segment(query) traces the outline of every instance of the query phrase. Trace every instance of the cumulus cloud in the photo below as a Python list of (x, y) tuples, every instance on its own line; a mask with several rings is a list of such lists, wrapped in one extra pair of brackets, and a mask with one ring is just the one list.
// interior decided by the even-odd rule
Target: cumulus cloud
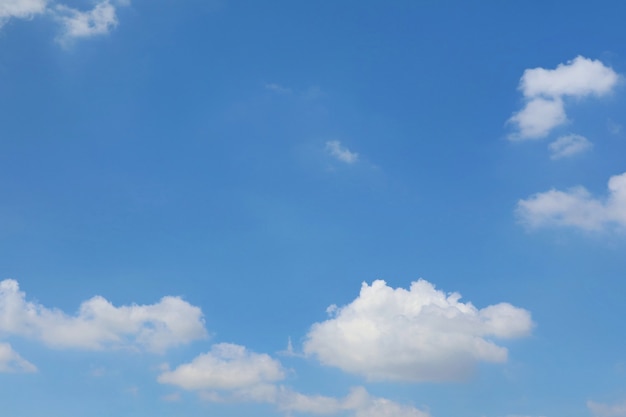
[(174, 370), (162, 373), (157, 379), (161, 383), (175, 385), (188, 390), (214, 389), (221, 390), (229, 390), (247, 388), (277, 381), (284, 379), (284, 372), (279, 362), (273, 359), (268, 354), (259, 354), (248, 351), (245, 347), (233, 344), (223, 343), (213, 346), (210, 352), (196, 357), (192, 362), (181, 365)]
[(196, 391), (203, 400), (214, 402), (251, 402), (271, 404), (286, 414), (297, 413), (319, 415), (333, 415), (348, 412), (354, 417), (429, 417), (428, 413), (407, 405), (402, 405), (384, 398), (373, 397), (362, 387), (354, 388), (344, 399), (319, 395), (306, 395), (279, 384), (285, 377), (286, 373), (280, 362), (267, 355), (253, 352), (240, 345), (222, 343), (213, 346), (210, 352), (200, 355), (190, 362), (179, 366), (173, 370), (165, 370), (157, 379), (159, 383), (172, 385), (191, 391)]
[(359, 155), (356, 153), (352, 152), (347, 148), (341, 145), (340, 141), (327, 141), (326, 144), (326, 149), (329, 154), (338, 160), (345, 163), (350, 164), (357, 162)]
[(526, 70), (521, 78), (519, 87), (526, 103), (523, 109), (516, 113), (508, 121), (515, 126), (516, 131), (508, 137), (512, 140), (540, 139), (548, 135), (552, 129), (567, 121), (564, 105), (564, 98), (582, 98), (590, 96), (600, 97), (612, 92), (619, 80), (618, 74), (611, 68), (606, 66), (600, 61), (579, 56), (564, 64), (560, 64), (554, 69), (535, 68)]
[(20, 291), (16, 280), (5, 280), (0, 282), (0, 335), (19, 335), (39, 340), (51, 347), (96, 350), (111, 348), (120, 348), (143, 349), (155, 352), (162, 352), (169, 348), (206, 337), (202, 311), (178, 297), (164, 297), (157, 304), (145, 305), (115, 306), (102, 297), (96, 296), (82, 303), (77, 314), (70, 316), (57, 309), (50, 309), (34, 302), (26, 301), (24, 293)]
[(36, 372), (37, 368), (32, 364), (24, 359), (16, 352), (12, 349), (11, 345), (4, 343), (0, 343), (0, 373), (27, 373)]
[(611, 177), (608, 183), (609, 196), (603, 199), (594, 197), (583, 187), (579, 186), (563, 191), (553, 189), (546, 192), (536, 194), (525, 200), (519, 200), (517, 207), (517, 214), (522, 223), (532, 228), (555, 226), (568, 226), (590, 231), (599, 231), (612, 226), (626, 227), (626, 173)]
[(303, 347), (305, 354), (316, 356), (323, 364), (337, 367), (347, 372), (364, 376), (372, 380), (428, 381), (457, 380), (466, 377), (478, 362), (503, 362), (507, 360), (508, 350), (491, 340), (523, 337), (529, 334), (533, 325), (529, 311), (502, 302), (479, 310), (470, 303), (462, 303), (458, 293), (444, 294), (427, 281), (421, 280), (412, 283), (409, 290), (391, 288), (381, 279), (370, 285), (363, 283), (360, 294), (354, 301), (343, 307), (330, 306), (329, 311), (332, 317), (323, 322), (314, 324), (308, 333)]
[(592, 148), (592, 144), (588, 139), (583, 136), (574, 134), (569, 134), (571, 135), (562, 136), (550, 144), (548, 147), (551, 153), (551, 159), (560, 159), (573, 156), (587, 151)]
[(48, 1), (46, 0), (0, 0), (0, 27), (10, 18), (20, 18), (24, 19), (33, 17), (35, 15), (44, 13), (46, 9)]
[(588, 409), (589, 409), (594, 417), (626, 417), (626, 402), (610, 405), (601, 403), (597, 403), (593, 401), (588, 401), (587, 404)]

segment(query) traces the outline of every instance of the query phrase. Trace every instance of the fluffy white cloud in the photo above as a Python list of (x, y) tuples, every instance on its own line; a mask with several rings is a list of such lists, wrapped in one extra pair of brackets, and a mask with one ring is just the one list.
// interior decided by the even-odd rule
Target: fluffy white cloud
[(36, 372), (37, 368), (32, 364), (24, 359), (17, 353), (15, 352), (9, 344), (5, 343), (0, 343), (0, 373), (26, 372), (27, 373), (32, 372)]
[(507, 360), (507, 349), (496, 344), (491, 338), (514, 338), (529, 335), (533, 324), (529, 312), (506, 303), (502, 303), (477, 310), (471, 303), (459, 303), (460, 295), (456, 293), (447, 295), (425, 280), (413, 282), (409, 290), (391, 288), (381, 279), (370, 285), (363, 283), (360, 294), (352, 303), (340, 308), (331, 305), (328, 312), (333, 316), (326, 321), (314, 324), (307, 335), (304, 345), (305, 354), (314, 355), (324, 364), (337, 367), (348, 372), (365, 376), (371, 380), (431, 381), (456, 380), (466, 377), (478, 361), (503, 362)]
[(550, 144), (548, 147), (551, 153), (551, 159), (559, 159), (568, 157), (582, 153), (592, 148), (592, 144), (588, 139), (583, 136), (574, 134), (569, 134), (571, 135), (562, 136)]
[(46, 10), (47, 4), (47, 0), (0, 0), (0, 26), (5, 23), (8, 19), (13, 17), (18, 18), (29, 18), (37, 14), (41, 14)]
[(254, 353), (239, 345), (223, 343), (213, 346), (210, 352), (197, 357), (190, 362), (179, 366), (172, 371), (167, 370), (157, 377), (158, 382), (177, 386), (186, 390), (197, 391), (202, 399), (213, 402), (253, 402), (271, 404), (287, 414), (298, 413), (320, 415), (332, 415), (349, 412), (355, 417), (429, 417), (428, 413), (406, 405), (402, 405), (386, 399), (373, 397), (362, 387), (354, 388), (346, 398), (338, 398), (319, 395), (306, 395), (276, 383), (285, 378), (285, 371), (280, 363), (266, 354)]
[(566, 191), (552, 190), (534, 195), (525, 200), (519, 200), (517, 207), (517, 213), (522, 223), (532, 228), (551, 226), (569, 226), (591, 231), (598, 231), (611, 226), (626, 227), (626, 173), (611, 177), (608, 183), (609, 194), (606, 199), (599, 199), (594, 197), (584, 188), (579, 186)]
[(357, 162), (359, 154), (352, 152), (347, 148), (341, 145), (340, 141), (327, 141), (326, 144), (326, 149), (329, 153), (332, 156), (338, 160), (345, 163), (350, 164)]
[(618, 404), (611, 405), (593, 402), (588, 400), (587, 405), (593, 416), (594, 417), (626, 417), (626, 402)]
[(200, 308), (191, 305), (178, 297), (163, 297), (159, 303), (148, 305), (135, 305), (116, 307), (99, 295), (82, 303), (77, 314), (72, 317), (57, 309), (50, 309), (36, 303), (26, 301), (24, 293), (20, 291), (18, 283), (14, 280), (5, 280), (0, 283), (0, 334), (20, 335), (37, 339), (52, 347), (96, 350), (110, 348), (121, 348), (144, 349), (156, 352), (162, 352), (168, 348), (206, 337), (203, 316)]
[(559, 98), (553, 99), (536, 98), (528, 102), (524, 108), (509, 120), (517, 126), (519, 132), (509, 138), (513, 139), (533, 139), (545, 137), (553, 128), (566, 122), (567, 118), (565, 113), (563, 101)]
[(248, 351), (245, 347), (233, 344), (222, 343), (213, 346), (210, 352), (196, 357), (192, 362), (181, 365), (174, 370), (162, 373), (158, 378), (159, 383), (175, 385), (188, 390), (201, 390), (206, 389), (229, 390), (248, 388), (273, 382), (284, 379), (284, 372), (279, 362), (273, 359), (268, 354), (259, 354)]
[(522, 76), (519, 87), (526, 101), (525, 107), (520, 111), (512, 116), (509, 122), (515, 125), (517, 131), (508, 137), (513, 140), (539, 139), (548, 135), (552, 129), (566, 122), (567, 118), (565, 113), (563, 97), (574, 97), (581, 98), (589, 96), (603, 96), (611, 92), (618, 83), (620, 77), (612, 68), (605, 66), (600, 60), (593, 60), (579, 56), (564, 64), (559, 64), (556, 69), (547, 69), (541, 68), (527, 69)]

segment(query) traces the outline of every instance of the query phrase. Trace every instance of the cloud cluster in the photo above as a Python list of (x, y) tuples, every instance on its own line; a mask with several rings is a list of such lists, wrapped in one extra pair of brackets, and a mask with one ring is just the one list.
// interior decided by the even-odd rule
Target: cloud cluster
[(610, 177), (608, 184), (609, 195), (604, 199), (594, 197), (584, 188), (579, 186), (566, 191), (552, 190), (534, 195), (524, 200), (519, 201), (517, 207), (517, 214), (521, 222), (531, 228), (554, 226), (568, 226), (590, 231), (600, 231), (612, 226), (616, 226), (621, 228), (626, 227), (626, 173)]
[(129, 0), (100, 0), (89, 10), (80, 10), (52, 0), (0, 0), (0, 27), (11, 18), (28, 19), (38, 15), (48, 15), (60, 22), (63, 28), (62, 34), (58, 38), (63, 43), (79, 38), (84, 38), (107, 34), (118, 24), (117, 15), (117, 7), (129, 5)]
[(515, 126), (516, 131), (508, 137), (512, 140), (521, 140), (538, 139), (546, 137), (553, 128), (563, 124), (567, 121), (564, 100), (568, 98), (583, 98), (591, 96), (601, 97), (612, 92), (619, 80), (618, 74), (611, 68), (606, 66), (600, 61), (579, 56), (564, 64), (560, 64), (554, 69), (535, 68), (526, 70), (521, 79), (519, 88), (524, 96), (525, 104), (524, 108), (512, 116), (508, 121)]
[(281, 411), (289, 414), (296, 413), (319, 415), (332, 415), (348, 412), (355, 417), (429, 417), (428, 413), (407, 405), (402, 405), (386, 399), (371, 396), (363, 387), (354, 388), (346, 398), (302, 394), (277, 383), (285, 378), (286, 372), (278, 361), (265, 354), (254, 353), (239, 345), (222, 343), (213, 346), (210, 352), (200, 355), (188, 363), (180, 365), (176, 369), (164, 371), (158, 378), (159, 382), (198, 392), (202, 399), (214, 402), (254, 402), (272, 404)]
[(477, 362), (503, 362), (507, 360), (507, 349), (496, 344), (491, 338), (502, 339), (522, 337), (529, 334), (533, 325), (529, 312), (506, 303), (501, 303), (477, 310), (471, 303), (462, 303), (457, 292), (447, 295), (425, 280), (414, 281), (409, 290), (388, 287), (381, 279), (370, 285), (363, 283), (359, 296), (352, 303), (340, 308), (331, 305), (328, 312), (333, 316), (324, 322), (314, 324), (307, 335), (303, 348), (306, 355), (317, 357), (323, 364), (337, 367), (347, 372), (364, 376), (371, 380), (427, 381), (458, 380), (467, 377)]
[(191, 305), (178, 297), (164, 297), (158, 303), (149, 305), (135, 305), (116, 307), (104, 298), (97, 296), (82, 303), (77, 314), (70, 316), (57, 309), (50, 309), (36, 303), (27, 301), (17, 282), (9, 279), (0, 282), (0, 336), (18, 335), (38, 340), (51, 347), (93, 350), (114, 349), (129, 349), (162, 352), (169, 348), (207, 337), (201, 309)]

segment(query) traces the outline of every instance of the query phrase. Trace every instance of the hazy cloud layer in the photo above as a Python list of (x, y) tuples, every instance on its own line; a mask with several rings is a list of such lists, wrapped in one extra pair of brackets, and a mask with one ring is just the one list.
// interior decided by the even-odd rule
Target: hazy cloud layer
[(611, 405), (607, 404), (599, 403), (592, 401), (588, 401), (587, 405), (593, 417), (626, 417), (626, 402)]
[(538, 193), (524, 200), (519, 201), (517, 207), (517, 213), (521, 222), (531, 228), (563, 226), (568, 226), (590, 231), (599, 231), (613, 226), (626, 227), (626, 173), (609, 178), (608, 187), (608, 196), (603, 199), (594, 197), (584, 187), (578, 186), (565, 191), (561, 191), (553, 189), (546, 192)]
[(552, 129), (566, 122), (567, 118), (564, 105), (564, 99), (569, 97), (582, 98), (590, 96), (600, 97), (608, 94), (613, 91), (619, 80), (618, 74), (611, 68), (606, 66), (600, 61), (579, 56), (564, 64), (560, 64), (554, 69), (535, 68), (525, 70), (520, 82), (519, 88), (524, 96), (525, 104), (522, 110), (516, 113), (509, 119), (509, 123), (514, 124), (515, 132), (508, 137), (512, 140), (520, 140), (539, 139), (548, 135)]
[(458, 293), (446, 294), (424, 280), (413, 282), (409, 290), (388, 287), (384, 281), (379, 280), (370, 285), (363, 283), (359, 297), (345, 307), (330, 306), (329, 311), (331, 317), (326, 321), (314, 324), (308, 333), (304, 346), (305, 354), (317, 357), (323, 364), (337, 367), (347, 372), (364, 376), (371, 380), (432, 381), (457, 380), (466, 377), (478, 362), (506, 362), (508, 350), (496, 344), (491, 338), (504, 339), (527, 336), (533, 327), (530, 312), (503, 302), (479, 310), (470, 303), (462, 303)]
[(128, 348), (162, 352), (169, 348), (207, 337), (201, 310), (178, 297), (164, 297), (158, 303), (149, 305), (135, 305), (116, 307), (102, 297), (96, 296), (82, 303), (77, 313), (71, 316), (57, 309), (51, 309), (36, 303), (27, 301), (17, 282), (13, 280), (0, 281), (0, 335), (19, 335), (39, 340), (51, 347), (96, 350), (111, 348)]

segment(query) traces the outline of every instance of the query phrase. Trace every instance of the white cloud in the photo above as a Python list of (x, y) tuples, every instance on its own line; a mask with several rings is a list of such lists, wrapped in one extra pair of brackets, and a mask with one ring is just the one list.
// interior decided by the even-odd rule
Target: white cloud
[(592, 148), (592, 144), (588, 139), (583, 136), (574, 134), (563, 136), (560, 137), (549, 145), (549, 149), (551, 152), (551, 159), (560, 159), (582, 153)]
[(553, 128), (566, 122), (567, 118), (565, 113), (563, 101), (559, 98), (553, 99), (535, 98), (527, 103), (525, 107), (519, 112), (514, 115), (509, 121), (517, 125), (519, 132), (509, 138), (516, 140), (521, 139), (533, 139), (546, 137)]
[(245, 347), (233, 344), (222, 343), (213, 346), (210, 352), (196, 357), (192, 362), (178, 366), (175, 370), (162, 373), (157, 379), (161, 383), (175, 385), (188, 390), (199, 390), (206, 389), (229, 390), (248, 388), (284, 379), (284, 372), (279, 362), (273, 359), (268, 354), (259, 354), (248, 351)]
[(386, 399), (373, 397), (362, 387), (354, 388), (346, 398), (338, 398), (319, 395), (306, 395), (276, 383), (285, 378), (285, 371), (280, 363), (266, 354), (254, 353), (239, 345), (223, 343), (213, 346), (210, 352), (197, 357), (190, 362), (179, 366), (171, 371), (166, 369), (157, 379), (160, 383), (174, 385), (187, 390), (198, 392), (201, 399), (212, 402), (251, 402), (271, 404), (287, 414), (298, 413), (321, 415), (332, 415), (349, 411), (355, 417), (429, 417), (428, 413), (406, 405), (402, 405)]
[(148, 305), (135, 305), (116, 307), (102, 297), (96, 296), (82, 303), (77, 314), (72, 317), (57, 309), (50, 309), (36, 303), (26, 301), (24, 293), (20, 291), (18, 283), (14, 280), (5, 280), (0, 282), (0, 334), (20, 335), (37, 339), (52, 347), (97, 350), (109, 348), (121, 348), (144, 349), (156, 352), (161, 352), (171, 347), (183, 344), (206, 337), (203, 316), (200, 308), (191, 305), (180, 298), (168, 296), (161, 299), (159, 303)]
[(599, 199), (594, 197), (584, 188), (579, 186), (566, 191), (552, 190), (534, 195), (525, 200), (519, 200), (517, 207), (517, 213), (522, 223), (532, 228), (552, 226), (569, 226), (591, 231), (598, 231), (613, 225), (620, 227), (626, 227), (626, 173), (609, 178), (608, 184), (609, 194), (606, 199)]
[(352, 152), (347, 148), (341, 145), (340, 141), (327, 141), (326, 144), (326, 149), (330, 154), (332, 156), (338, 160), (345, 163), (350, 164), (357, 162), (359, 155), (356, 153)]
[(413, 282), (409, 290), (391, 288), (381, 279), (370, 285), (363, 283), (359, 297), (345, 307), (330, 306), (329, 311), (332, 317), (326, 321), (314, 324), (308, 333), (304, 346), (305, 355), (315, 355), (323, 364), (337, 367), (347, 372), (362, 375), (371, 380), (431, 381), (456, 380), (466, 377), (478, 361), (503, 362), (507, 360), (507, 349), (496, 344), (490, 338), (513, 338), (527, 336), (533, 327), (529, 312), (506, 303), (497, 304), (479, 310), (470, 303), (459, 302), (460, 295), (456, 293), (447, 295), (425, 280)]
[(40, 14), (45, 14), (55, 19), (61, 23), (63, 31), (59, 39), (62, 43), (66, 43), (73, 39), (90, 37), (107, 34), (118, 25), (117, 12), (117, 7), (130, 5), (130, 0), (99, 0), (91, 10), (79, 10), (62, 3), (51, 0), (0, 0), (0, 27), (11, 18), (17, 18), (28, 19)]
[(9, 19), (13, 17), (18, 18), (30, 18), (35, 15), (44, 13), (47, 6), (47, 0), (0, 0), (0, 27)]
[(118, 25), (118, 23), (115, 6), (107, 0), (104, 0), (95, 5), (93, 9), (86, 11), (82, 11), (63, 5), (58, 5), (56, 8), (57, 17), (62, 24), (64, 29), (62, 39), (65, 40), (77, 38), (83, 38), (106, 34)]
[(541, 68), (527, 69), (522, 76), (519, 87), (526, 101), (524, 108), (510, 118), (508, 122), (515, 125), (517, 131), (508, 137), (513, 140), (539, 139), (548, 135), (552, 129), (566, 122), (567, 118), (565, 113), (563, 98), (568, 97), (583, 98), (589, 96), (601, 97), (611, 92), (618, 83), (620, 77), (612, 68), (605, 66), (600, 60), (593, 60), (580, 56), (564, 64), (559, 64), (556, 69), (547, 69)]
[(37, 368), (31, 363), (22, 358), (19, 354), (15, 352), (9, 344), (5, 343), (0, 343), (0, 373), (27, 373), (36, 372)]
[(594, 401), (587, 401), (587, 406), (591, 412), (594, 417), (626, 417), (626, 402), (618, 404), (611, 405), (593, 402)]
[(556, 97), (566, 96), (581, 97), (591, 95), (602, 96), (610, 93), (617, 83), (619, 78), (612, 68), (606, 66), (600, 61), (579, 56), (565, 64), (559, 64), (556, 69), (551, 70), (542, 68), (529, 69), (525, 70), (520, 83), (520, 89), (525, 97), (535, 97), (539, 96)]

